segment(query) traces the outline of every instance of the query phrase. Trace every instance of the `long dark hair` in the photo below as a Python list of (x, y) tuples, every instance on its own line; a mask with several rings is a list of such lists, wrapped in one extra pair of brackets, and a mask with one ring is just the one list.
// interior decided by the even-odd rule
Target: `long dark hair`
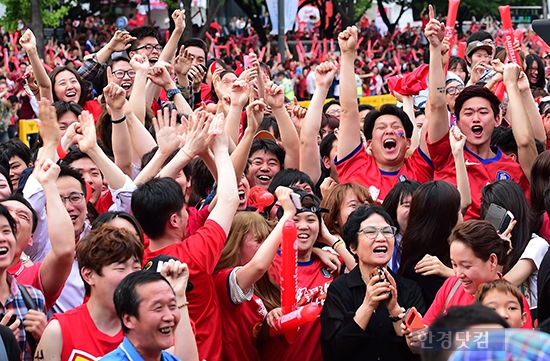
[(428, 252), (437, 258), (446, 265), (451, 266), (450, 260), (449, 245), (447, 240), (458, 221), (458, 215), (460, 208), (460, 194), (455, 186), (445, 181), (432, 181), (421, 185), (414, 193), (412, 197), (409, 217), (406, 230), (401, 243), (402, 261), (398, 273), (403, 275)]
[[(513, 249), (510, 254), (510, 268), (517, 263), (531, 238), (531, 234), (534, 228), (534, 219), (521, 186), (515, 182), (510, 180), (502, 180), (486, 185), (482, 190), (481, 218), (484, 218), (491, 203), (494, 203), (504, 208), (512, 213), (517, 222), (512, 231), (511, 236), (512, 245)], [(510, 269), (506, 267), (503, 271), (505, 273)]]

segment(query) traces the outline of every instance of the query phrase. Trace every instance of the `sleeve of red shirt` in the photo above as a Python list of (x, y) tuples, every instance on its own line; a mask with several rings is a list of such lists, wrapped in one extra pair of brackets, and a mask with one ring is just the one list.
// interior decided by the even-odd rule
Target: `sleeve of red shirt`
[(229, 275), (234, 268), (228, 268), (222, 270), (213, 276), (214, 280), (215, 287), (217, 292), (221, 307), (226, 309), (233, 305), (231, 301), (230, 291), (228, 285), (228, 281)]
[(186, 238), (183, 242), (184, 249), (182, 249), (186, 254), (187, 256), (179, 259), (191, 258), (195, 264), (209, 274), (212, 274), (218, 262), (226, 240), (227, 235), (223, 229), (218, 223), (211, 219), (208, 219), (205, 223), (205, 225), (198, 230), (196, 234), (190, 237)]
[(335, 165), (340, 183), (356, 182), (365, 185), (366, 182), (357, 177), (366, 172), (358, 171), (363, 168), (368, 168), (372, 165), (371, 163), (372, 157), (366, 153), (362, 143), (360, 143), (352, 152), (342, 159), (335, 159)]
[[(451, 147), (449, 137), (449, 131), (442, 138), (435, 142), (431, 143), (427, 140), (427, 144), (429, 153), (435, 170), (444, 169), (448, 163), (451, 156), (452, 158)], [(425, 136), (428, 137), (428, 135)]]

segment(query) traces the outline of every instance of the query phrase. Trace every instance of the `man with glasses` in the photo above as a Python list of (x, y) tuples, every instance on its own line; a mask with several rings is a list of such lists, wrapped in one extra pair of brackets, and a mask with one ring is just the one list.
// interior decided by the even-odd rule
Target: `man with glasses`
[(131, 30), (130, 35), (134, 39), (132, 42), (128, 52), (129, 57), (132, 58), (134, 54), (141, 54), (146, 56), (149, 60), (150, 66), (154, 66), (158, 60), (163, 49), (163, 47), (159, 44), (160, 40), (158, 32), (155, 28), (148, 26), (142, 26)]

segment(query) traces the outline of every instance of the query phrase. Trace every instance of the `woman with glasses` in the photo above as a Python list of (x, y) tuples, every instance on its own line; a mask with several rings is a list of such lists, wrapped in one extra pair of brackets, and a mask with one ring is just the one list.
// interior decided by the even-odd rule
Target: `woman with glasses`
[(381, 206), (362, 206), (351, 213), (343, 229), (343, 234), (346, 245), (358, 261), (358, 265), (349, 273), (341, 276), (332, 283), (328, 290), (326, 300), (321, 315), (321, 323), (322, 327), (321, 342), (324, 360), (404, 360), (415, 359), (407, 344), (401, 329), (401, 323), (404, 310), (414, 306), (418, 311), (425, 310), (425, 305), (421, 290), (417, 283), (395, 274), (386, 267), (393, 253), (396, 229), (390, 217)]
[(529, 81), (531, 89), (538, 88), (545, 88), (546, 84), (545, 76), (546, 72), (543, 60), (539, 56), (535, 54), (530, 54), (525, 57), (526, 67), (525, 72)]
[(453, 76), (446, 79), (445, 93), (448, 109), (454, 118), (455, 103), (457, 96), (461, 93), (464, 88), (464, 84), (462, 80), (457, 76)]

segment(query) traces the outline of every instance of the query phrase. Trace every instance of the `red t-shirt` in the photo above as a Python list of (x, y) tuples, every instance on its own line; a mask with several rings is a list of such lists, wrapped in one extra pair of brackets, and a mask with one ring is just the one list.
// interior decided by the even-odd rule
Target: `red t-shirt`
[(89, 100), (85, 102), (82, 108), (92, 114), (94, 118), (94, 121), (97, 123), (98, 120), (100, 115), (101, 115), (102, 109), (97, 100), (93, 99), (95, 100)]
[(46, 310), (50, 309), (56, 301), (62, 292), (63, 288), (60, 289), (57, 294), (53, 295), (48, 294), (44, 291), (41, 279), (40, 278), (40, 268), (43, 262), (37, 262), (32, 265), (33, 266), (27, 267), (24, 266), (20, 259), (17, 264), (9, 268), (8, 272), (14, 276), (19, 284), (29, 285), (41, 291), (45, 297), (46, 305)]
[[(456, 282), (460, 282), (457, 276), (452, 276), (446, 280), (437, 293), (434, 301), (424, 316), (423, 319), (424, 324), (429, 326), (435, 319), (441, 315), (441, 313), (453, 306), (461, 306), (473, 304), (475, 295), (466, 293), (462, 284), (458, 287), (454, 294), (449, 301), (445, 310), (443, 309), (448, 296)], [(524, 310), (527, 314), (527, 321), (522, 328), (527, 329), (532, 329), (532, 318), (529, 306), (524, 296), (523, 301)]]
[(244, 361), (259, 361), (260, 357), (256, 345), (257, 337), (267, 313), (267, 311), (261, 299), (254, 294), (251, 300), (237, 305), (232, 302), (230, 297), (229, 282), (229, 276), (234, 268), (229, 268), (221, 271), (213, 276), (221, 310), (222, 330), (222, 339), (223, 343), (222, 352), (222, 360), (227, 361), (237, 360)]
[[(514, 181), (522, 187), (528, 200), (530, 199), (529, 190), (529, 183), (519, 164), (505, 154), (502, 153), (498, 147), (492, 147), (492, 150), (496, 153), (495, 157), (488, 159), (483, 159), (464, 147), (464, 157), (470, 185), (471, 193), (471, 204), (463, 219), (479, 219), (480, 215), (481, 193), (484, 186), (490, 183), (500, 180), (509, 179)], [(448, 133), (437, 141), (432, 143), (428, 142), (428, 147), (435, 170), (434, 175), (434, 180), (444, 180), (456, 185), (456, 167), (450, 144), (449, 135)]]
[(86, 303), (74, 309), (68, 311), (64, 313), (58, 313), (53, 316), (52, 320), (57, 320), (61, 328), (63, 339), (63, 346), (61, 356), (61, 361), (91, 361), (96, 360), (117, 348), (124, 338), (122, 330), (114, 336), (110, 336), (98, 330), (92, 319), (87, 307)]
[[(263, 361), (275, 361), (288, 360), (307, 361), (323, 360), (320, 341), (321, 333), (321, 328), (320, 319), (318, 318), (314, 321), (306, 324), (300, 327), (295, 341), (291, 344), (288, 343), (283, 335), (270, 338), (261, 350), (261, 357)], [(309, 262), (298, 262), (298, 269), (296, 299), (298, 306), (303, 306), (312, 302), (323, 305), (326, 298), (327, 289), (334, 278), (328, 271), (323, 263), (317, 259), (314, 259)], [(280, 273), (282, 262), (280, 257), (276, 257), (273, 264), (278, 268)]]
[(183, 263), (187, 263), (189, 270), (189, 279), (194, 285), (194, 289), (186, 294), (189, 302), (189, 316), (195, 322), (196, 330), (196, 338), (200, 360), (217, 361), (221, 360), (222, 349), (220, 341), (222, 337), (219, 305), (212, 274), (219, 259), (225, 243), (227, 235), (220, 225), (213, 220), (208, 219), (195, 235), (186, 238), (179, 243), (170, 245), (156, 251), (152, 251), (147, 247), (144, 256), (144, 264), (151, 259), (161, 254), (175, 257)]
[(205, 223), (210, 213), (208, 208), (208, 204), (200, 210), (198, 210), (194, 207), (187, 207), (188, 219), (185, 236), (188, 237), (194, 235)]
[(95, 206), (95, 207), (99, 214), (102, 214), (108, 211), (110, 207), (114, 204), (114, 202), (112, 198), (112, 194), (109, 190), (104, 196), (100, 197), (97, 202)]
[(419, 148), (414, 152), (412, 157), (404, 159), (404, 163), (400, 170), (393, 172), (387, 172), (379, 169), (374, 157), (368, 154), (361, 143), (352, 153), (340, 160), (334, 160), (340, 183), (356, 182), (363, 185), (368, 188), (372, 198), (381, 203), (393, 186), (399, 182), (409, 179), (418, 181), (422, 183), (429, 181), (433, 178), (433, 167), (428, 157), (421, 152)]

